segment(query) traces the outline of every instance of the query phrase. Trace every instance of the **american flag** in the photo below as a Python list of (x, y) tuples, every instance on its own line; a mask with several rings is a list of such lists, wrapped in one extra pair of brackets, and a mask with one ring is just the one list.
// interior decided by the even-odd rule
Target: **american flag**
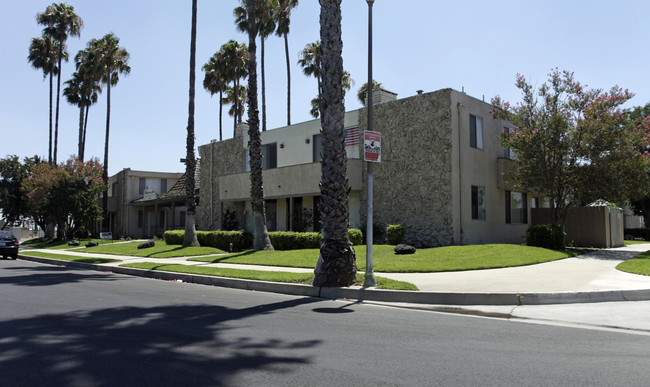
[(359, 139), (359, 127), (353, 127), (351, 128), (346, 128), (345, 131), (345, 146), (349, 146), (358, 145), (360, 140)]

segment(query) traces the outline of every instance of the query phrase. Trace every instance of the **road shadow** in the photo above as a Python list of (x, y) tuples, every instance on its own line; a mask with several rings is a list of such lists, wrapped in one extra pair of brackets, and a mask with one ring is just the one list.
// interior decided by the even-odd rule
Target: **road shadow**
[[(8, 285), (21, 286), (45, 287), (59, 284), (70, 283), (76, 283), (90, 280), (107, 281), (117, 281), (119, 277), (112, 276), (107, 273), (89, 272), (91, 273), (79, 273), (71, 272), (66, 268), (55, 266), (46, 266), (48, 265), (36, 266), (13, 265), (4, 267), (1, 269), (12, 273), (10, 275), (0, 276), (0, 285), (4, 284)], [(29, 274), (18, 274), (23, 271)]]
[(295, 367), (313, 362), (307, 350), (320, 345), (320, 340), (306, 340), (288, 341), (271, 338), (265, 331), (253, 337), (236, 335), (237, 329), (248, 324), (243, 320), (319, 301), (313, 298), (303, 298), (240, 309), (209, 305), (111, 308), (92, 311), (49, 315), (0, 322), (0, 373), (3, 385), (47, 385), (51, 386), (70, 385), (98, 386), (121, 385), (199, 385), (222, 386), (242, 383), (243, 371), (266, 373), (290, 373)]

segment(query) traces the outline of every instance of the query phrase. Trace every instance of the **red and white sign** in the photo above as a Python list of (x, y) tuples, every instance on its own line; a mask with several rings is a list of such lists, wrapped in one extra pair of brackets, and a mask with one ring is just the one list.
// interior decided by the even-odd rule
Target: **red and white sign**
[(364, 160), (370, 162), (381, 162), (381, 134), (378, 132), (364, 131)]

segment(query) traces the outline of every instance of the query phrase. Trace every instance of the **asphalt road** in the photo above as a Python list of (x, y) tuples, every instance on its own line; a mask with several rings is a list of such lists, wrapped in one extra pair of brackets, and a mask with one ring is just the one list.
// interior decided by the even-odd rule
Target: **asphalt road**
[(649, 385), (650, 369), (647, 365), (650, 349), (650, 336), (553, 326), (528, 324), (504, 320), (454, 315), (246, 291), (124, 276), (90, 271), (74, 270), (22, 261), (0, 260), (0, 386), (50, 386), (283, 385), (347, 386), (352, 385), (586, 385)]

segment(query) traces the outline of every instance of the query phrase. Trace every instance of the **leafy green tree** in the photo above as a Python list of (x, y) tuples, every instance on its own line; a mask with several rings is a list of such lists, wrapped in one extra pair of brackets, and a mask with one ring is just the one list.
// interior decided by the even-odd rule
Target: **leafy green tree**
[(81, 29), (83, 28), (83, 21), (74, 11), (74, 7), (63, 3), (54, 3), (46, 8), (45, 12), (37, 14), (37, 23), (44, 26), (43, 33), (57, 43), (58, 52), (56, 57), (58, 61), (57, 70), (57, 91), (55, 121), (53, 156), (52, 161), (53, 165), (57, 165), (59, 113), (61, 80), (61, 67), (63, 58), (67, 61), (68, 57), (65, 43), (67, 40), (68, 36), (80, 36)]
[(101, 76), (101, 82), (106, 85), (107, 106), (106, 121), (106, 128), (104, 154), (104, 171), (103, 178), (106, 188), (103, 197), (103, 211), (104, 219), (108, 219), (108, 165), (109, 145), (111, 102), (111, 88), (119, 83), (119, 74), (129, 74), (131, 69), (128, 64), (130, 56), (126, 49), (119, 45), (119, 38), (112, 33), (108, 33), (101, 39), (94, 39), (89, 42), (88, 48), (95, 57), (94, 62), (96, 70)]
[(288, 35), (290, 31), (291, 10), (298, 6), (298, 0), (279, 0), (277, 7), (273, 8), (273, 18), (277, 26), (276, 29), (276, 35), (284, 38), (286, 64), (287, 70), (287, 126), (291, 125), (291, 83), (290, 62), (288, 40)]
[[(28, 60), (35, 69), (42, 69), (44, 79), (49, 76), (49, 135), (48, 162), (52, 163), (53, 127), (53, 75), (58, 75), (58, 68), (57, 66), (59, 50), (59, 42), (53, 40), (51, 36), (45, 35), (39, 38), (33, 38), (29, 48)], [(61, 53), (66, 57), (63, 59), (67, 60), (67, 53), (64, 49)]]
[(19, 157), (15, 155), (10, 155), (0, 160), (0, 207), (5, 223), (13, 224), (27, 216), (27, 196), (21, 189), (23, 181), (28, 177), (33, 167), (42, 162), (38, 156), (27, 158), (21, 163)]
[[(633, 210), (634, 210), (635, 214), (643, 216), (646, 227), (650, 227), (650, 194), (646, 194), (645, 196), (636, 200), (632, 200), (630, 203)], [(644, 106), (638, 106), (628, 110), (626, 117), (633, 125), (649, 120), (650, 120), (650, 103), (648, 103)], [(647, 139), (638, 150), (640, 154), (645, 154), (650, 151), (650, 141)]]
[(256, 1), (249, 1), (246, 3), (247, 21), (247, 29), (249, 41), (248, 50), (249, 57), (248, 78), (248, 102), (249, 142), (251, 193), (251, 197), (253, 213), (254, 230), (253, 235), (253, 242), (255, 250), (273, 250), (266, 226), (265, 204), (262, 177), (262, 151), (260, 133), (259, 116), (257, 96), (257, 83), (256, 36), (258, 32), (258, 28), (255, 21), (256, 7)]
[(223, 105), (224, 101), (223, 94), (227, 89), (227, 74), (228, 70), (225, 63), (224, 56), (224, 51), (220, 50), (211, 56), (207, 63), (203, 65), (202, 69), (205, 73), (203, 83), (204, 88), (211, 93), (211, 95), (219, 94), (219, 141), (223, 140), (222, 115)]
[(514, 107), (497, 97), (492, 99), (494, 118), (506, 120), (515, 126), (513, 130), (504, 131), (500, 139), (502, 145), (514, 151), (518, 160), (508, 177), (518, 188), (547, 195), (553, 205), (553, 223), (563, 225), (569, 207), (599, 199), (617, 202), (643, 197), (650, 189), (650, 157), (647, 152), (642, 153), (638, 150), (647, 145), (650, 134), (650, 120), (628, 120), (626, 112), (620, 107), (634, 95), (615, 86), (608, 93), (598, 89), (589, 90), (573, 78), (573, 73), (554, 69), (549, 75), (549, 80), (536, 90), (522, 75), (517, 76), (516, 86), (522, 91), (522, 102)]
[[(260, 36), (261, 40), (261, 71), (262, 93), (262, 131), (266, 131), (266, 119), (265, 76), (265, 39), (275, 31), (276, 25), (273, 16), (273, 10), (278, 7), (278, 0), (255, 0), (255, 12), (256, 18), (255, 20), (257, 32)], [(245, 7), (248, 1), (246, 0), (241, 0), (242, 5), (234, 10), (235, 19), (235, 24), (240, 31), (246, 33), (248, 28), (247, 12)]]
[[(365, 82), (360, 88), (358, 91), (357, 96), (358, 99), (362, 105), (366, 105), (367, 90), (368, 86), (368, 82)], [(381, 83), (379, 83), (374, 80), (371, 82), (373, 83), (372, 88), (374, 90), (381, 88)]]
[(341, 0), (320, 0), (321, 10), (320, 17), (322, 85), (321, 106), (321, 127), (322, 154), (321, 165), (322, 173), (320, 185), (321, 193), (320, 206), (322, 234), (320, 256), (315, 271), (314, 286), (351, 286), (356, 278), (356, 258), (352, 243), (348, 240), (349, 196), (350, 187), (347, 177), (347, 161), (344, 142), (344, 107), (342, 43), (341, 34)]
[(199, 246), (196, 230), (195, 218), (197, 202), (195, 188), (196, 184), (195, 180), (196, 160), (194, 147), (195, 143), (194, 116), (195, 110), (195, 83), (196, 51), (197, 17), (197, 0), (192, 0), (192, 13), (191, 30), (190, 53), (189, 90), (188, 117), (188, 121), (186, 143), (186, 155), (185, 162), (186, 166), (185, 179), (186, 203), (186, 222), (183, 243), (183, 247), (194, 246)]
[(27, 214), (33, 217), (41, 228), (46, 229), (46, 224), (53, 223), (57, 225), (57, 238), (71, 238), (75, 230), (82, 226), (86, 227), (101, 218), (101, 210), (95, 198), (106, 188), (102, 180), (102, 167), (97, 159), (92, 159), (86, 162), (81, 162), (72, 156), (67, 162), (55, 167), (46, 163), (36, 164), (32, 169), (32, 173), (23, 181), (22, 188), (27, 197)]

